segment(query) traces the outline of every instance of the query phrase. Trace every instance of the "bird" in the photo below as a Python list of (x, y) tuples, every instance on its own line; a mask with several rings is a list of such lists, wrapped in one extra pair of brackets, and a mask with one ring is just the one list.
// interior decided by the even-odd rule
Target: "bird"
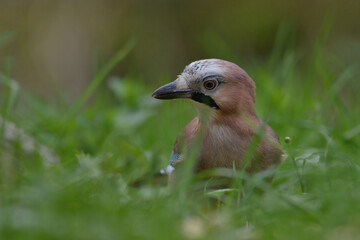
[[(169, 165), (160, 172), (170, 175), (179, 163), (186, 160), (186, 156), (196, 144), (197, 139), (199, 140), (198, 151), (193, 172), (197, 173), (207, 169), (228, 168), (245, 169), (248, 173), (257, 172), (278, 164), (282, 161), (283, 151), (278, 137), (274, 130), (259, 118), (254, 108), (255, 98), (255, 83), (247, 73), (235, 63), (219, 59), (206, 59), (193, 62), (186, 67), (176, 80), (158, 88), (151, 96), (159, 100), (179, 99), (190, 99), (194, 104), (198, 115), (188, 123), (176, 139), (170, 156)], [(251, 152), (248, 162), (246, 162), (247, 154)], [(251, 153), (252, 143), (255, 145)]]

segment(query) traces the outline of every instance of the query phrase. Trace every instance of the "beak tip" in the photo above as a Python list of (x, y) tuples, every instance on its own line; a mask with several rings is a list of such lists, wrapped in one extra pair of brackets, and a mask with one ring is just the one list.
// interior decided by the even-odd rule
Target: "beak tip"
[(159, 88), (152, 93), (152, 97), (156, 99), (164, 100), (178, 98), (188, 98), (189, 96), (190, 91), (189, 89), (185, 90), (178, 90), (176, 84), (176, 82), (171, 82)]
[(152, 93), (151, 97), (156, 98), (157, 98), (157, 94), (156, 91), (153, 93)]

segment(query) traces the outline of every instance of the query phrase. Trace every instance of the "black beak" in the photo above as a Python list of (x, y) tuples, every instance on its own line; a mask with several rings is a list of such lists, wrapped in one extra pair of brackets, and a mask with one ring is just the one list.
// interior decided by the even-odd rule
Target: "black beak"
[(172, 82), (170, 83), (165, 85), (157, 89), (151, 96), (157, 99), (166, 99), (185, 98), (191, 98), (193, 93), (196, 91), (190, 89), (182, 90), (178, 90), (176, 87), (176, 82)]
[(199, 91), (191, 89), (178, 90), (176, 86), (176, 81), (175, 81), (158, 88), (151, 96), (157, 99), (165, 99), (186, 98), (191, 99), (193, 100), (204, 104), (214, 109), (219, 109), (219, 107), (211, 97), (205, 95)]

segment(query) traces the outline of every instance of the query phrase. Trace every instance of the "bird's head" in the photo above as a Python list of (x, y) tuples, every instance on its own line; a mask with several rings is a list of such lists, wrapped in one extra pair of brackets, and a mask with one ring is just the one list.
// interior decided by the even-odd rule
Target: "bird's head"
[(167, 99), (184, 98), (191, 99), (215, 110), (223, 112), (243, 112), (252, 114), (254, 112), (255, 92), (255, 82), (249, 77), (245, 71), (235, 64), (224, 60), (216, 59), (207, 59), (193, 62), (184, 69), (183, 73), (180, 74), (176, 80), (157, 89), (152, 95), (154, 98), (161, 99)]

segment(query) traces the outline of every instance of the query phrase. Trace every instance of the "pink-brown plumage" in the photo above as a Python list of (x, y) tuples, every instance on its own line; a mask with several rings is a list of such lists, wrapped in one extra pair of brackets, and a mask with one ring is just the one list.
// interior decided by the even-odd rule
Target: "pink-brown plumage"
[(196, 138), (200, 140), (200, 146), (195, 171), (221, 167), (232, 168), (235, 163), (236, 168), (242, 168), (244, 164), (243, 158), (257, 133), (261, 137), (246, 169), (250, 172), (262, 170), (280, 162), (283, 154), (278, 138), (274, 131), (258, 117), (254, 108), (255, 96), (255, 84), (245, 71), (235, 64), (227, 61), (216, 59), (209, 59), (194, 62), (187, 66), (184, 71), (175, 81), (160, 88), (154, 92), (153, 96), (160, 99), (187, 98), (194, 100), (199, 116), (195, 117), (184, 129), (175, 142), (170, 163), (174, 166), (183, 160), (183, 156), (191, 149)]

